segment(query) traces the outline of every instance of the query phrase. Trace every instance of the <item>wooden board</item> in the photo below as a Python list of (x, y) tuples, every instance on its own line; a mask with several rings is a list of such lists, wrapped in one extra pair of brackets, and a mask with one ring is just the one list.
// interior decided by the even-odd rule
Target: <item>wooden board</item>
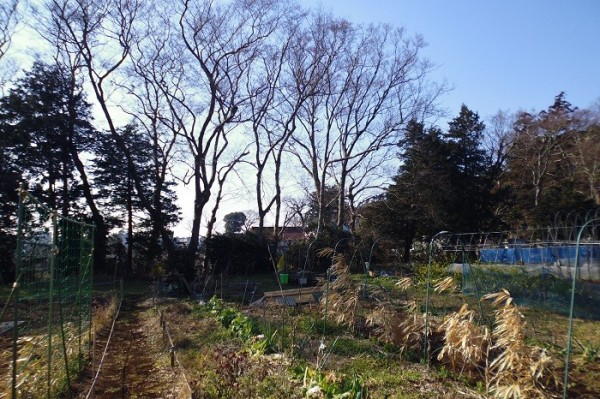
[(265, 300), (274, 299), (278, 304), (286, 306), (294, 306), (300, 304), (312, 303), (317, 302), (322, 294), (322, 287), (305, 287), (303, 288), (292, 289), (277, 291), (265, 292), (263, 297), (252, 303), (251, 306), (258, 306), (263, 304)]
[(318, 292), (322, 292), (322, 287), (303, 287), (305, 288), (290, 289), (286, 290), (265, 292), (264, 295), (265, 298), (277, 297), (286, 296), (293, 296), (297, 295), (310, 294)]

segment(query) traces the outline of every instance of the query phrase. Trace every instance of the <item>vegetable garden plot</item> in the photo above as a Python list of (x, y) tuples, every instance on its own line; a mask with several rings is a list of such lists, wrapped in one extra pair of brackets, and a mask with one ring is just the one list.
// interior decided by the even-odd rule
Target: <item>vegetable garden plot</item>
[(7, 327), (0, 337), (1, 352), (0, 357), (1, 383), (0, 398), (56, 397), (70, 389), (70, 382), (81, 369), (83, 360), (89, 349), (91, 326), (92, 263), (94, 227), (78, 221), (61, 217), (41, 204), (25, 190), (20, 191), (18, 234), (16, 257), (16, 280), (7, 297), (1, 299), (0, 323)]

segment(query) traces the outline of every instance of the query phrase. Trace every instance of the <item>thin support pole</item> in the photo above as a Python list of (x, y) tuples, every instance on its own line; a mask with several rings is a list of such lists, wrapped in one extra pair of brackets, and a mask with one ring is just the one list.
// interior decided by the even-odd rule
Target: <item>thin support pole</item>
[(62, 285), (59, 278), (57, 281), (57, 298), (59, 314), (59, 320), (61, 337), (65, 369), (67, 386), (68, 387), (69, 395), (72, 399), (72, 390), (70, 378), (69, 364), (66, 345), (67, 346), (64, 326), (63, 307), (62, 294), (61, 296)]
[(51, 397), (52, 387), (51, 388), (52, 374), (52, 334), (53, 298), (55, 274), (56, 256), (58, 251), (57, 242), (57, 217), (55, 212), (52, 212), (52, 227), (53, 231), (52, 238), (52, 246), (50, 252), (50, 276), (48, 298), (48, 324), (47, 328), (48, 340), (48, 350), (47, 357), (48, 355), (47, 378), (47, 395), (48, 399)]
[[(91, 342), (93, 325), (93, 317), (92, 313), (93, 305), (93, 275), (94, 253), (95, 227), (91, 226), (90, 230), (90, 234), (89, 241), (91, 244), (91, 249), (88, 255), (89, 283), (89, 306), (88, 311), (89, 316), (88, 350), (89, 348), (89, 342)], [(96, 338), (94, 333), (94, 339)]]
[(82, 352), (82, 336), (83, 332), (82, 327), (83, 320), (82, 313), (83, 307), (81, 298), (84, 281), (86, 274), (85, 270), (88, 268), (84, 266), (84, 259), (85, 255), (84, 246), (84, 230), (83, 226), (79, 226), (79, 241), (78, 272), (78, 289), (76, 302), (78, 325), (78, 372), (81, 372), (82, 360), (83, 359)]
[(372, 266), (372, 257), (375, 247), (377, 244), (382, 238), (377, 238), (373, 243), (370, 250), (369, 255), (368, 261), (364, 265), (364, 284), (363, 299), (366, 299), (366, 293), (368, 286), (368, 278), (370, 269)]
[(429, 252), (429, 257), (427, 273), (426, 291), (425, 310), (425, 319), (423, 343), (424, 349), (424, 358), (425, 362), (429, 365), (429, 344), (428, 340), (429, 320), (429, 299), (431, 272), (433, 252), (433, 244), (436, 238), (441, 235), (450, 233), (447, 231), (441, 231), (434, 235), (430, 241)]
[(577, 236), (575, 261), (573, 278), (572, 279), (571, 298), (570, 305), (568, 326), (567, 339), (567, 345), (565, 357), (565, 366), (563, 392), (563, 399), (566, 399), (568, 394), (569, 368), (570, 356), (572, 348), (572, 335), (573, 323), (574, 305), (576, 286), (576, 282), (578, 274), (579, 252), (581, 236), (587, 226), (594, 222), (600, 222), (600, 219), (592, 219), (583, 224), (579, 231)]
[(16, 265), (16, 278), (13, 287), (14, 292), (13, 313), (13, 324), (12, 370), (11, 393), (11, 398), (16, 399), (17, 395), (16, 384), (17, 386), (17, 371), (18, 349), (17, 343), (18, 341), (18, 306), (19, 280), (22, 274), (23, 262), (22, 256), (23, 246), (23, 229), (25, 213), (24, 212), (25, 201), (27, 193), (22, 182), (19, 188), (18, 226), (17, 224), (17, 242)]

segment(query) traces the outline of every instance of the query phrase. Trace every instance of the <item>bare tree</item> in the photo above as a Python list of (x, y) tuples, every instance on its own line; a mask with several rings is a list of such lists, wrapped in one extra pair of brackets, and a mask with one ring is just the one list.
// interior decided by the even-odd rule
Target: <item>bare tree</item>
[(309, 208), (308, 197), (306, 196), (301, 198), (297, 197), (287, 197), (284, 201), (287, 211), (285, 219), (285, 225), (300, 226), (306, 229), (308, 222), (306, 215)]
[[(498, 192), (498, 188), (502, 186), (502, 179), (507, 169), (507, 164), (515, 143), (515, 132), (514, 128), (516, 120), (516, 115), (507, 111), (499, 111), (486, 123), (486, 127), (483, 145), (488, 158), (487, 164), (489, 165), (488, 175), (490, 190)], [(506, 201), (496, 201), (496, 206), (493, 212), (494, 216), (498, 217), (504, 214), (508, 211)]]
[[(170, 185), (174, 183), (172, 172), (178, 152), (178, 136), (169, 123), (167, 128), (164, 123), (163, 110), (169, 108), (163, 96), (163, 91), (158, 82), (174, 67), (169, 61), (160, 57), (158, 52), (149, 50), (153, 48), (164, 48), (167, 44), (168, 36), (154, 36), (149, 33), (154, 32), (158, 25), (164, 22), (158, 14), (152, 20), (147, 21), (145, 38), (150, 39), (136, 43), (135, 48), (132, 52), (132, 62), (127, 71), (128, 80), (120, 85), (133, 101), (120, 105), (124, 112), (130, 115), (143, 130), (152, 150), (152, 187), (147, 187), (147, 196), (157, 214), (164, 215), (161, 219), (151, 219), (150, 246), (152, 256), (158, 256), (160, 230), (168, 226), (160, 226), (159, 222), (168, 224), (173, 219), (164, 203), (164, 195)], [(144, 52), (142, 46), (147, 46)]]
[[(346, 222), (345, 208), (348, 192), (348, 178), (351, 173), (360, 169), (362, 163), (373, 163), (373, 155), (385, 151), (387, 147), (397, 145), (403, 128), (408, 120), (414, 119), (421, 120), (435, 112), (434, 101), (445, 88), (429, 81), (428, 76), (433, 67), (427, 60), (420, 57), (420, 53), (425, 44), (421, 37), (408, 37), (405, 31), (384, 25), (354, 26), (346, 21), (320, 15), (315, 19), (313, 31), (320, 34), (312, 36), (316, 46), (326, 53), (320, 57), (328, 62), (321, 92), (308, 101), (301, 114), (302, 133), (295, 136), (293, 140), (295, 154), (301, 164), (314, 180), (317, 194), (323, 206), (323, 188), (334, 173), (338, 183), (338, 206), (337, 223), (339, 227)], [(360, 180), (354, 177), (354, 189)], [(367, 179), (362, 181), (367, 186), (371, 185)]]
[(325, 193), (329, 170), (333, 161), (335, 145), (334, 117), (335, 104), (328, 104), (333, 98), (333, 86), (335, 82), (336, 70), (335, 65), (342, 52), (346, 50), (347, 44), (351, 31), (349, 22), (342, 20), (335, 20), (328, 14), (316, 13), (302, 34), (304, 45), (299, 51), (294, 54), (294, 86), (299, 87), (311, 87), (311, 96), (304, 101), (298, 113), (298, 133), (291, 137), (289, 149), (300, 165), (311, 178), (314, 187), (316, 200), (318, 205), (317, 226), (318, 232), (324, 222), (324, 210), (326, 206), (326, 197)]
[(214, 205), (212, 209), (210, 219), (208, 220), (206, 238), (211, 239), (215, 224), (217, 221), (217, 213), (219, 209), (224, 196), (223, 192), (228, 175), (233, 171), (236, 166), (249, 152), (245, 151), (244, 152), (235, 157), (230, 163), (221, 167), (217, 173), (217, 191), (216, 195), (214, 199)]
[(5, 0), (0, 5), (0, 60), (4, 57), (11, 44), (13, 35), (14, 35), (18, 20), (17, 15), (17, 8), (20, 0)]
[[(203, 210), (211, 198), (216, 200), (212, 217), (208, 218), (208, 230), (212, 229), (226, 179), (237, 163), (247, 155), (246, 151), (230, 144), (241, 135), (236, 127), (248, 120), (243, 111), (252, 91), (245, 89), (253, 84), (252, 77), (248, 72), (261, 50), (264, 42), (277, 29), (279, 21), (279, 1), (263, 0), (234, 0), (229, 2), (197, 1), (186, 0), (178, 4), (157, 6), (154, 13), (160, 15), (161, 25), (146, 33), (146, 37), (134, 55), (136, 59), (148, 58), (161, 62), (160, 73), (153, 74), (143, 73), (159, 89), (164, 102), (160, 122), (181, 141), (184, 152), (181, 165), (187, 170), (181, 179), (184, 183), (192, 185), (194, 193), (194, 207), (187, 258), (191, 263), (198, 248)], [(215, 185), (219, 186), (217, 196), (212, 196)]]
[[(346, 178), (347, 191), (345, 196), (348, 210), (348, 225), (352, 231), (356, 228), (361, 207), (373, 197), (379, 195), (385, 188), (390, 176), (394, 174), (396, 170), (392, 170), (395, 165), (391, 161), (396, 159), (396, 148), (389, 146), (378, 152), (374, 152), (362, 157), (360, 162), (355, 162), (347, 169)], [(339, 188), (340, 183), (336, 182)], [(342, 174), (336, 174), (337, 177)]]
[(317, 83), (321, 76), (315, 67), (319, 60), (312, 57), (304, 61), (305, 47), (305, 38), (300, 27), (305, 20), (305, 15), (298, 10), (293, 9), (286, 12), (286, 30), (276, 38), (277, 42), (269, 46), (259, 59), (256, 70), (251, 72), (254, 76), (252, 88), (255, 92), (249, 94), (250, 125), (254, 140), (254, 160), (252, 165), (256, 168), (256, 184), (255, 188), (258, 212), (258, 235), (262, 237), (266, 217), (274, 208), (274, 230), (271, 236), (277, 239), (282, 215), (282, 165), (286, 152), (287, 146), (297, 127), (297, 118), (302, 106), (314, 93)]
[(252, 231), (252, 227), (258, 222), (258, 212), (254, 210), (250, 209), (252, 210), (246, 210), (242, 212), (246, 215), (246, 219), (244, 223), (243, 230), (246, 232)]
[(580, 124), (572, 136), (573, 143), (572, 148), (568, 155), (584, 185), (587, 189), (587, 196), (592, 199), (597, 206), (600, 206), (600, 157), (597, 155), (600, 154), (600, 112), (591, 110), (584, 110), (577, 113), (576, 117)]
[(516, 116), (507, 111), (499, 111), (491, 117), (486, 126), (483, 146), (484, 144), (485, 151), (489, 158), (488, 163), (494, 170), (492, 174), (499, 179), (505, 169), (507, 160), (515, 143), (514, 136), (515, 133), (513, 129), (516, 121)]
[(515, 178), (520, 179), (523, 187), (531, 187), (533, 191), (532, 205), (537, 208), (551, 177), (556, 171), (556, 167), (565, 154), (562, 147), (568, 138), (568, 134), (572, 129), (572, 118), (574, 110), (569, 103), (564, 100), (564, 93), (560, 93), (555, 99), (555, 103), (547, 109), (536, 114), (531, 114), (523, 111), (519, 114), (515, 123), (515, 133), (513, 147), (510, 156), (510, 167)]
[[(69, 57), (78, 59), (86, 74), (88, 83), (107, 123), (110, 134), (118, 148), (124, 153), (140, 202), (154, 220), (159, 220), (158, 225), (165, 226), (161, 212), (157, 212), (147, 195), (132, 155), (115, 122), (114, 110), (111, 96), (116, 88), (112, 81), (129, 60), (132, 47), (136, 40), (134, 26), (143, 10), (141, 2), (134, 0), (47, 0), (44, 4), (49, 20), (47, 33), (63, 52), (68, 53)], [(173, 250), (173, 244), (167, 228), (161, 228), (161, 237), (170, 254)]]
[(10, 81), (17, 69), (16, 64), (10, 60), (6, 55), (11, 46), (12, 40), (18, 26), (20, 18), (18, 10), (19, 0), (5, 0), (0, 5), (0, 61), (3, 65), (0, 69), (0, 94), (2, 94), (7, 82)]

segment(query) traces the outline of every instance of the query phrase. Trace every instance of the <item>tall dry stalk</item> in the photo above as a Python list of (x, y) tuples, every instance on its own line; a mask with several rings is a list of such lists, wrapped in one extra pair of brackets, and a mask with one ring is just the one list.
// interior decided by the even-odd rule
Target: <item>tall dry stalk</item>
[[(417, 353), (423, 350), (425, 322), (425, 315), (418, 313), (418, 304), (414, 301), (407, 301), (403, 307), (399, 307), (393, 304), (389, 300), (384, 298), (378, 304), (367, 316), (367, 325), (374, 327), (374, 332), (381, 341), (397, 345), (402, 353), (410, 352)], [(405, 291), (414, 286), (414, 281), (410, 278), (402, 278), (394, 285), (402, 291)], [(436, 322), (430, 320), (428, 331), (428, 336), (432, 336), (432, 332), (437, 332)]]
[(442, 362), (449, 363), (452, 370), (460, 370), (461, 375), (463, 371), (478, 371), (484, 378), (488, 375), (485, 372), (492, 339), (489, 329), (484, 326), (480, 326), (475, 323), (476, 312), (470, 309), (466, 302), (459, 311), (448, 316), (440, 326), (440, 330), (442, 330), (444, 335), (444, 345), (438, 355), (437, 359)]
[(526, 323), (522, 314), (514, 303), (509, 291), (503, 290), (501, 292), (485, 295), (483, 300), (493, 300), (493, 305), (497, 308), (495, 312), (495, 324), (492, 334), (494, 342), (492, 349), (498, 353), (489, 365), (491, 380), (491, 386), (490, 391), (495, 397), (503, 399), (550, 398), (557, 397), (556, 393), (560, 386), (560, 379), (557, 372), (556, 364), (544, 349), (526, 344), (525, 339), (525, 329)]
[(332, 248), (326, 248), (319, 251), (318, 256), (327, 257), (331, 256), (333, 260), (331, 268), (331, 274), (336, 278), (324, 289), (325, 293), (321, 298), (321, 304), (327, 307), (333, 318), (336, 323), (348, 326), (354, 329), (358, 320), (360, 295), (361, 289), (359, 284), (352, 280), (348, 265), (343, 255), (335, 253)]

